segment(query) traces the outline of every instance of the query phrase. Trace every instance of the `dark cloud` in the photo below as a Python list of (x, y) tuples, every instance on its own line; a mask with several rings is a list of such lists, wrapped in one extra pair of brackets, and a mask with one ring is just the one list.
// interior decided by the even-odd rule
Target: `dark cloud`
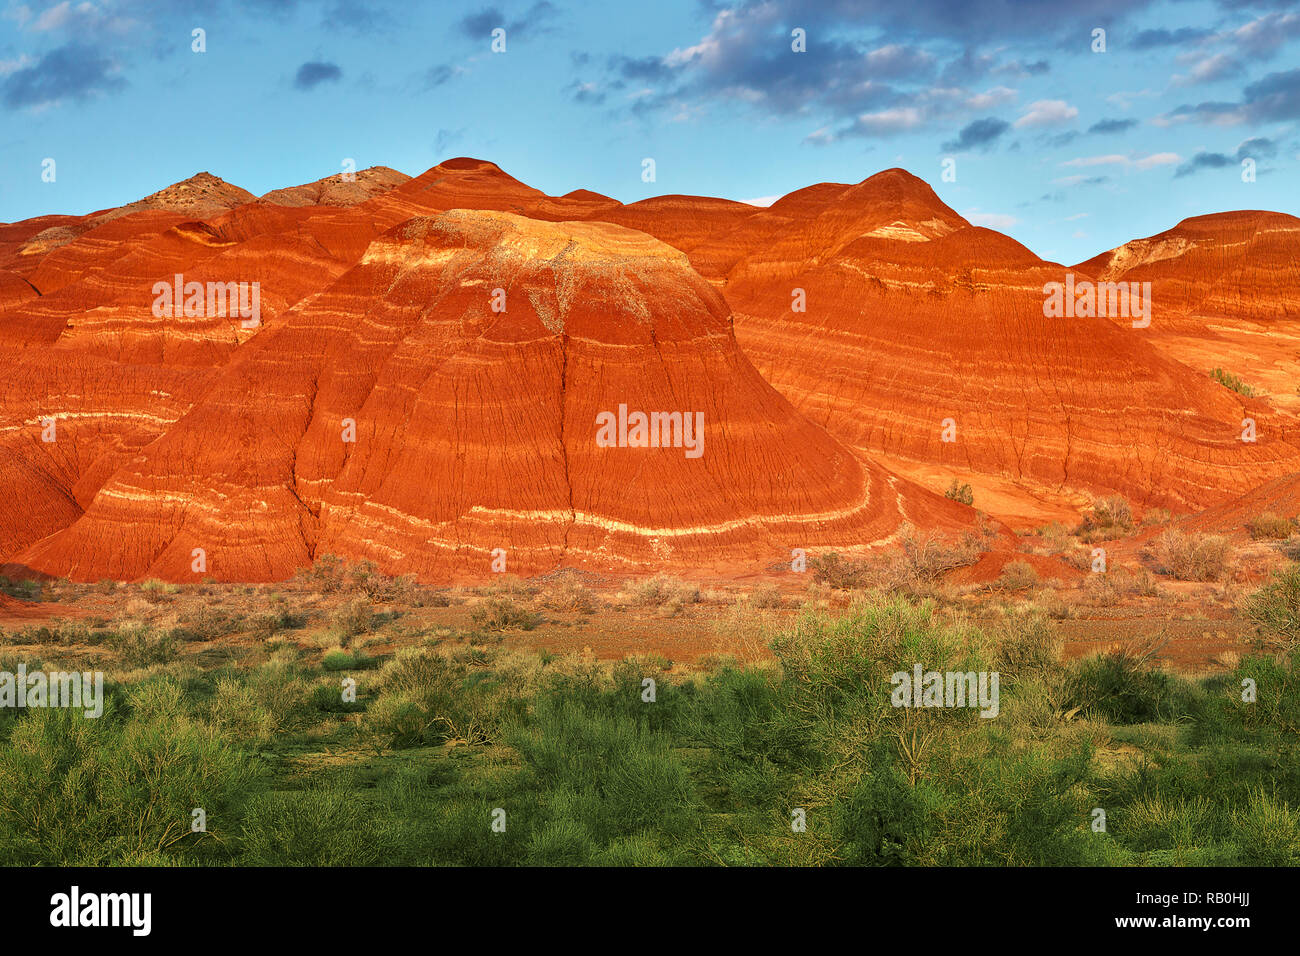
[(1182, 178), (1203, 169), (1212, 169), (1235, 165), (1236, 161), (1232, 157), (1219, 153), (1200, 152), (1177, 168), (1174, 175), (1175, 178)]
[(1245, 140), (1239, 146), (1236, 153), (1237, 159), (1264, 157), (1272, 157), (1277, 154), (1278, 146), (1274, 141), (1263, 137), (1256, 137)]
[(1241, 102), (1210, 101), (1180, 106), (1161, 117), (1161, 122), (1167, 125), (1185, 121), (1195, 121), (1214, 125), (1231, 126), (1247, 122), (1262, 123), (1300, 119), (1300, 68), (1287, 71), (1271, 73), (1244, 88)]
[(599, 105), (604, 103), (606, 99), (606, 93), (592, 83), (575, 80), (564, 88), (564, 92), (575, 102), (590, 105)]
[(1276, 155), (1278, 147), (1274, 141), (1263, 137), (1255, 137), (1243, 141), (1238, 147), (1234, 156), (1215, 152), (1199, 152), (1188, 161), (1180, 165), (1175, 172), (1175, 178), (1182, 178), (1204, 169), (1217, 169), (1238, 165), (1245, 159), (1258, 160)]
[(1128, 45), (1137, 50), (1146, 50), (1169, 46), (1180, 46), (1193, 43), (1213, 35), (1214, 31), (1207, 29), (1184, 27), (1176, 30), (1158, 29), (1151, 29), (1140, 31)]
[(359, 0), (339, 0), (325, 10), (322, 20), (322, 25), (329, 29), (350, 31), (357, 34), (371, 34), (394, 27), (398, 23), (388, 12), (367, 4)]
[(445, 84), (457, 74), (457, 69), (447, 64), (439, 64), (429, 68), (423, 75), (423, 87), (426, 91)]
[(990, 117), (976, 120), (961, 129), (956, 139), (942, 145), (942, 150), (956, 152), (966, 151), (975, 148), (987, 148), (1010, 129), (1010, 124), (1000, 119)]
[(462, 33), (471, 38), (480, 38), (490, 35), (493, 29), (506, 27), (505, 17), (499, 9), (494, 7), (488, 7), (476, 13), (465, 16), (459, 24)]
[(505, 28), (508, 40), (517, 36), (527, 37), (548, 32), (552, 29), (551, 24), (559, 10), (548, 0), (540, 0), (530, 7), (517, 19), (507, 21), (506, 15), (497, 7), (488, 7), (462, 18), (459, 24), (460, 31), (467, 37), (475, 39), (489, 38), (495, 28)]
[(70, 43), (46, 53), (36, 64), (13, 72), (0, 85), (0, 96), (7, 108), (39, 107), (67, 99), (83, 100), (92, 95), (120, 90), (126, 83), (115, 75), (115, 66), (107, 56), (92, 47)]
[(310, 90), (322, 83), (329, 82), (336, 82), (342, 78), (342, 69), (334, 63), (313, 61), (302, 64), (297, 71), (294, 82), (295, 87), (300, 90)]
[(1243, 91), (1243, 99), (1252, 119), (1256, 121), (1280, 121), (1300, 118), (1300, 68), (1269, 74), (1262, 79), (1246, 86)]
[(434, 146), (436, 155), (440, 157), (446, 154), (448, 148), (463, 138), (466, 129), (462, 128), (455, 129), (441, 128), (436, 132)]
[(1111, 134), (1124, 132), (1137, 126), (1139, 122), (1135, 119), (1127, 118), (1123, 119), (1104, 119), (1092, 125), (1087, 132), (1091, 134)]
[[(642, 96), (628, 109), (639, 111), (728, 103), (772, 115), (815, 117), (823, 127), (810, 137), (811, 142), (828, 142), (844, 135), (882, 135), (941, 122), (956, 129), (989, 111), (1006, 95), (1015, 97), (1005, 78), (1039, 77), (1051, 71), (1049, 58), (1016, 56), (1015, 42), (1032, 40), (1049, 50), (1065, 34), (1086, 51), (1093, 29), (1149, 5), (1152, 0), (1066, 0), (1048, 5), (1035, 0), (988, 0), (974, 5), (945, 0), (909, 0), (903, 4), (870, 0), (704, 0), (712, 22), (701, 34), (680, 39), (673, 50), (657, 50), (658, 56), (620, 56), (609, 63), (605, 89), (614, 90), (617, 82), (654, 87), (654, 94)], [(792, 51), (792, 30), (805, 30), (806, 52)], [(949, 49), (955, 40), (961, 53), (944, 61), (935, 52)]]
[(1084, 50), (1091, 41), (1090, 30), (1096, 26), (1106, 27), (1126, 16), (1152, 5), (1152, 0), (1059, 0), (1050, 4), (1034, 0), (983, 0), (979, 4), (949, 0), (909, 0), (903, 3), (883, 3), (878, 0), (747, 0), (736, 8), (742, 16), (757, 9), (775, 7), (786, 23), (809, 28), (810, 48), (814, 27), (831, 27), (848, 23), (868, 23), (890, 36), (937, 36), (967, 42), (984, 40), (1003, 42), (1010, 37), (1040, 38), (1074, 32), (1078, 34)]
[(618, 55), (609, 59), (609, 68), (626, 79), (654, 82), (670, 79), (674, 74), (673, 69), (667, 66), (662, 58), (652, 56), (636, 58)]

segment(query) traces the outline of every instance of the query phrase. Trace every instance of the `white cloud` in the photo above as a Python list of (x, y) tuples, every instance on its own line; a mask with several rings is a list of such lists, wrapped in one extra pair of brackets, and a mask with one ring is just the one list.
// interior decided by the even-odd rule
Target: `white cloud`
[(1182, 160), (1179, 154), (1171, 152), (1162, 152), (1139, 157), (1117, 154), (1109, 154), (1090, 157), (1081, 157), (1062, 162), (1058, 165), (1069, 167), (1082, 168), (1104, 165), (1117, 165), (1142, 171), (1158, 166), (1178, 163)]
[(1125, 165), (1130, 162), (1129, 157), (1119, 154), (1108, 154), (1098, 156), (1077, 158), (1062, 162), (1058, 165), (1070, 167), (1088, 167), (1100, 165), (1110, 165), (1114, 164)]
[(1078, 116), (1079, 110), (1062, 100), (1041, 100), (1030, 104), (1027, 112), (1013, 124), (1017, 128), (1028, 128), (1058, 125), (1072, 120)]
[(854, 125), (867, 132), (896, 132), (916, 128), (923, 123), (921, 114), (917, 109), (909, 107), (887, 109), (871, 113), (865, 113), (858, 116)]
[(981, 212), (977, 209), (971, 209), (964, 212), (963, 215), (972, 225), (1001, 230), (1009, 229), (1020, 222), (1016, 217), (1004, 214), (990, 213)]
[(967, 99), (966, 104), (971, 110), (984, 110), (998, 107), (1015, 99), (1018, 94), (1016, 90), (1000, 86), (979, 94), (974, 94)]
[(1131, 108), (1135, 99), (1158, 96), (1160, 94), (1149, 89), (1144, 89), (1140, 91), (1124, 91), (1115, 93), (1106, 97), (1106, 101), (1116, 106), (1121, 109), (1127, 109)]
[(1180, 155), (1172, 152), (1161, 152), (1163, 153), (1152, 154), (1136, 160), (1133, 164), (1140, 170), (1145, 170), (1157, 166), (1175, 164), (1181, 161)]
[(780, 194), (747, 199), (742, 199), (737, 201), (750, 205), (760, 207), (768, 207), (781, 198)]
[(26, 68), (34, 62), (32, 58), (25, 54), (20, 54), (19, 58), (12, 60), (0, 60), (0, 77), (4, 77), (18, 70)]

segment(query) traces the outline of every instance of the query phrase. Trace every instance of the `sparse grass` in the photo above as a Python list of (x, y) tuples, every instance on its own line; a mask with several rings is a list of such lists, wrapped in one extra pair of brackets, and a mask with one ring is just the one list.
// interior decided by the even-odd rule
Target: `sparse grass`
[(753, 607), (763, 609), (774, 609), (784, 607), (784, 602), (780, 590), (777, 586), (770, 584), (758, 586), (749, 596), (749, 600)]
[(1143, 515), (1142, 524), (1144, 527), (1168, 525), (1172, 519), (1172, 513), (1166, 508), (1155, 507), (1147, 509)]

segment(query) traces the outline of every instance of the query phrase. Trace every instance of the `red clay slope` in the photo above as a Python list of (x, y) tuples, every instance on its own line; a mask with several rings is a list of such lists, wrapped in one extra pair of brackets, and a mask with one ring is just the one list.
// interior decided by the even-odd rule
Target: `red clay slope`
[[(193, 548), (206, 550), (209, 573), (220, 579), (280, 579), (322, 552), (372, 558), (385, 570), (439, 580), (487, 577), (493, 549), (505, 549), (509, 570), (526, 575), (567, 565), (610, 571), (645, 569), (757, 569), (789, 558), (791, 548), (862, 545), (894, 535), (905, 518), (927, 526), (959, 528), (971, 513), (859, 460), (800, 415), (761, 379), (736, 346), (726, 303), (675, 250), (643, 234), (601, 223), (547, 223), (499, 213), (457, 211), (402, 223), (371, 244), (361, 261), (326, 290), (245, 345), (221, 379), (187, 415), (104, 485), (78, 522), (17, 555), (19, 564), (79, 579), (150, 576), (189, 579)], [(684, 448), (598, 447), (597, 414), (635, 410), (703, 413), (703, 455), (690, 458)], [(507, 312), (491, 311), (492, 291), (506, 290)], [(344, 441), (347, 420), (355, 421), (355, 442)]]
[[(685, 248), (698, 270), (721, 285), (736, 314), (736, 337), (762, 374), (799, 409), (843, 441), (866, 452), (986, 473), (1049, 488), (1122, 492), (1141, 502), (1187, 509), (1210, 505), (1300, 466), (1292, 419), (1225, 389), (1152, 347), (1146, 331), (1101, 318), (1048, 318), (1043, 315), (1044, 284), (1065, 281), (1066, 267), (1043, 261), (1003, 234), (970, 225), (937, 198), (927, 184), (901, 170), (887, 170), (856, 185), (821, 184), (791, 194), (767, 209), (748, 211), (718, 207), (714, 231), (701, 241), (699, 223), (666, 214), (662, 228), (643, 215), (639, 226)], [(1257, 442), (1243, 442), (1241, 421), (1248, 416), (1257, 421)], [(946, 419), (956, 424), (956, 442), (942, 442)], [(806, 312), (795, 311), (797, 289), (806, 297)]]
[(1151, 340), (1163, 353), (1206, 375), (1217, 367), (1236, 376), (1278, 408), (1300, 414), (1300, 397), (1296, 387), (1300, 372), (1300, 219), (1273, 212), (1239, 211), (1190, 218), (1156, 236), (1134, 240), (1074, 267), (1079, 272), (1094, 275), (1105, 281), (1150, 282), (1160, 318), (1151, 328)]

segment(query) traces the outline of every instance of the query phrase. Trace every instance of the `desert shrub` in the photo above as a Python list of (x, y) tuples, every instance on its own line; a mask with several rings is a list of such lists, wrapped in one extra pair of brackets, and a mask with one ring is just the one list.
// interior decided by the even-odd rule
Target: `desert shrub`
[[(201, 849), (222, 833), (228, 835), (244, 796), (261, 775), (253, 758), (213, 727), (189, 717), (173, 701), (157, 713), (140, 706), (141, 715), (130, 718), (112, 700), (101, 717), (87, 720), (78, 709), (36, 708), (17, 722), (6, 747), (0, 748), (0, 861), (6, 865), (100, 865), (125, 862), (151, 855), (166, 858), (187, 848)], [(208, 813), (210, 834), (190, 832), (192, 808), (203, 807)]]
[(1090, 573), (1083, 583), (1083, 589), (1086, 596), (1095, 603), (1105, 606), (1109, 606), (1126, 597), (1151, 597), (1161, 595), (1163, 592), (1158, 582), (1148, 569), (1123, 566), (1115, 566), (1103, 573)]
[(541, 615), (524, 608), (507, 598), (490, 598), (471, 610), (471, 620), (475, 627), (494, 632), (500, 632), (513, 629), (534, 630), (541, 623)]
[(47, 624), (30, 626), (14, 633), (10, 642), (20, 644), (49, 645), (68, 645), (94, 642), (87, 623), (73, 619), (64, 619)]
[(659, 575), (645, 580), (630, 582), (624, 587), (632, 595), (632, 603), (637, 606), (648, 607), (658, 607), (671, 604), (684, 605), (697, 603), (700, 599), (700, 590), (697, 586), (666, 576)]
[(1092, 510), (1074, 531), (1084, 543), (1092, 543), (1123, 536), (1133, 530), (1133, 517), (1131, 505), (1122, 495), (1110, 495), (1094, 499)]
[(1152, 544), (1151, 553), (1160, 572), (1181, 580), (1202, 582), (1219, 580), (1227, 568), (1232, 549), (1228, 540), (1222, 536), (1197, 533), (1184, 533), (1176, 529), (1170, 528), (1159, 535)]
[[(303, 616), (282, 608), (271, 612), (257, 615), (250, 620), (248, 630), (256, 639), (268, 640), (283, 631), (301, 628), (306, 623)], [(351, 636), (355, 636), (371, 624), (371, 620), (360, 620), (361, 631), (351, 632)], [(350, 624), (354, 625), (358, 624), (359, 618), (354, 615), (350, 620)]]
[(1052, 522), (1037, 529), (1037, 533), (1042, 539), (1045, 550), (1050, 554), (1056, 554), (1065, 550), (1070, 544), (1070, 529), (1060, 522)]
[(1133, 518), (1131, 506), (1123, 496), (1117, 495), (1110, 495), (1095, 500), (1093, 506), (1093, 517), (1099, 527), (1130, 528), (1133, 524)]
[(376, 814), (349, 792), (326, 789), (261, 794), (249, 802), (239, 837), (239, 864), (261, 866), (279, 865), (296, 866), (358, 866), (375, 865), (387, 860), (392, 851), (385, 827), (377, 825)]
[(1176, 712), (1181, 702), (1176, 679), (1153, 666), (1151, 651), (1127, 646), (1109, 652), (1090, 656), (1072, 664), (1067, 675), (1066, 688), (1070, 706), (1077, 707), (1086, 715), (1119, 724), (1129, 724), (1179, 716)]
[(352, 652), (339, 648), (324, 652), (321, 665), (324, 670), (331, 671), (339, 671), (357, 669), (361, 669), (369, 665), (370, 659), (359, 652)]
[(341, 606), (331, 617), (331, 625), (345, 646), (351, 639), (373, 631), (377, 624), (373, 608), (368, 599), (358, 597)]
[(886, 567), (886, 579), (892, 587), (915, 587), (919, 585), (932, 585), (949, 571), (972, 564), (979, 559), (984, 550), (983, 542), (975, 536), (967, 536), (958, 542), (951, 541), (934, 532), (920, 532), (909, 526), (904, 531), (901, 537), (899, 550), (892, 554), (893, 559)]
[(994, 634), (997, 649), (995, 658), (998, 670), (1014, 678), (1032, 672), (1048, 671), (1060, 665), (1063, 646), (1062, 639), (1044, 613), (1033, 613), (1008, 616)]
[(872, 573), (869, 562), (848, 559), (833, 551), (808, 558), (808, 565), (815, 583), (838, 589), (849, 590), (867, 586)]
[(1270, 581), (1262, 587), (1248, 600), (1246, 609), (1249, 616), (1255, 623), (1268, 632), (1288, 642), (1300, 641), (1300, 564), (1293, 564), (1274, 573)]
[(250, 670), (217, 672), (214, 693), (208, 704), (208, 717), (218, 727), (233, 734), (237, 739), (265, 744), (273, 740), (290, 727), (309, 701), (308, 683), (294, 668), (272, 662)]
[(508, 724), (519, 720), (528, 701), (507, 679), (493, 670), (491, 658), (483, 660), (481, 666), (428, 652), (407, 652), (387, 664), (381, 673), (378, 697), (366, 713), (364, 723), (366, 731), (389, 746), (400, 748), (438, 744), (454, 739), (470, 744), (480, 744), (498, 740)]
[(375, 563), (367, 558), (345, 565), (340, 564), (336, 571), (338, 580), (337, 589), (363, 592), (371, 601), (396, 602), (408, 602), (416, 595), (417, 587), (415, 575), (390, 576), (379, 571)]
[(950, 486), (945, 493), (945, 497), (952, 500), (968, 506), (972, 506), (974, 502), (974, 496), (972, 487), (968, 484), (961, 484), (954, 478)]
[(343, 558), (332, 554), (324, 554), (316, 557), (310, 566), (298, 569), (294, 575), (295, 582), (330, 593), (341, 590), (344, 586), (346, 563)]
[(1247, 521), (1246, 527), (1252, 539), (1284, 540), (1290, 537), (1296, 530), (1296, 525), (1294, 519), (1284, 518), (1270, 512), (1266, 512)]
[(1255, 390), (1236, 375), (1216, 367), (1210, 373), (1212, 379), (1225, 387), (1246, 397), (1252, 397), (1256, 394)]
[(135, 625), (120, 629), (107, 636), (106, 642), (130, 667), (139, 668), (168, 663), (176, 659), (177, 651), (177, 639), (169, 632), (158, 632), (146, 625)]
[(780, 590), (775, 584), (765, 584), (756, 588), (749, 596), (750, 603), (755, 607), (765, 609), (783, 608), (784, 602)]
[(148, 579), (140, 583), (141, 591), (145, 598), (152, 603), (157, 603), (164, 600), (165, 596), (179, 593), (180, 585), (165, 582), (155, 579)]
[(1242, 850), (1243, 863), (1256, 866), (1295, 866), (1300, 864), (1300, 812), (1277, 793), (1256, 785), (1251, 791), (1245, 805), (1237, 807), (1231, 814), (1230, 825), (1234, 842)]
[(576, 613), (588, 616), (596, 611), (596, 605), (589, 590), (579, 582), (567, 576), (546, 586), (540, 596), (541, 606), (548, 610), (563, 613)]
[[(549, 864), (572, 862), (593, 852), (591, 848), (641, 833), (653, 834), (659, 841), (683, 839), (695, 826), (696, 800), (690, 775), (663, 735), (648, 729), (633, 718), (594, 712), (573, 705), (565, 695), (544, 694), (527, 726), (514, 731), (509, 738), (524, 764), (524, 785), (539, 791), (538, 800), (551, 831), (530, 848), (530, 862)], [(566, 821), (581, 821), (581, 830), (556, 830)]]
[(177, 639), (187, 641), (212, 641), (241, 630), (243, 626), (239, 618), (232, 613), (205, 605), (180, 617), (180, 627), (173, 629), (172, 633)]
[(995, 583), (997, 587), (1004, 590), (1017, 591), (1027, 590), (1036, 586), (1039, 582), (1039, 577), (1035, 568), (1026, 561), (1010, 561), (1004, 566), (1000, 575)]
[[(1287, 655), (1246, 657), (1239, 662), (1232, 676), (1226, 699), (1227, 709), (1217, 711), (1226, 717), (1219, 726), (1234, 724), (1252, 731), (1267, 728), (1288, 736), (1300, 733), (1300, 665), (1300, 653), (1292, 651)], [(1242, 700), (1243, 682), (1250, 679), (1256, 689), (1256, 699), (1251, 701)], [(1220, 697), (1217, 701), (1221, 709), (1226, 700)]]
[(16, 598), (29, 601), (40, 601), (42, 594), (42, 586), (40, 581), (32, 579), (13, 580), (7, 577), (0, 577), (0, 591)]

